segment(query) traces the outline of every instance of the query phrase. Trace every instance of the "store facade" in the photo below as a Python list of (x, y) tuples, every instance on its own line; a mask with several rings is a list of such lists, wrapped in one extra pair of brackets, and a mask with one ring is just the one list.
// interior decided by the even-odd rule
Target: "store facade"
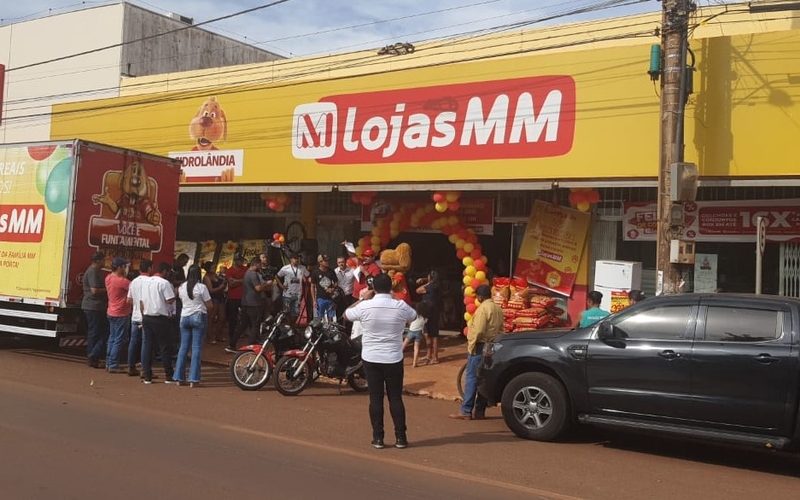
[[(403, 203), (433, 203), (433, 193), (457, 191), (463, 204), (479, 200), (489, 228), (477, 237), (494, 273), (512, 274), (535, 199), (568, 206), (572, 189), (593, 189), (600, 199), (589, 207), (592, 222), (575, 291), (581, 295), (592, 285), (592, 262), (601, 259), (639, 260), (646, 271), (654, 269), (655, 245), (648, 233), (648, 204), (655, 203), (659, 152), (659, 87), (646, 74), (649, 45), (660, 41), (647, 33), (660, 23), (657, 15), (626, 18), (422, 46), (409, 56), (380, 56), (362, 53), (170, 75), (131, 80), (122, 86), (121, 98), (56, 106), (52, 120), (51, 138), (79, 137), (180, 158), (184, 164), (178, 239), (189, 241), (268, 240), (294, 222), (302, 222), (306, 249), (339, 255), (343, 239), (358, 242), (371, 233), (361, 220), (383, 203), (386, 216)], [(686, 160), (697, 163), (701, 177), (698, 202), (725, 203), (732, 216), (751, 217), (750, 207), (761, 206), (782, 233), (770, 231), (765, 264), (770, 290), (792, 294), (798, 266), (793, 260), (800, 231), (800, 165), (797, 103), (800, 97), (800, 28), (780, 19), (766, 20), (738, 12), (718, 16), (735, 29), (712, 23), (696, 28), (691, 43), (696, 68), (686, 119)], [(746, 222), (727, 221), (737, 226), (710, 239), (687, 226), (683, 238), (698, 240), (698, 253), (717, 256), (723, 290), (748, 291), (748, 268), (744, 262), (755, 233)], [(457, 278), (461, 261), (454, 258), (449, 235), (407, 225), (371, 235), (367, 244), (389, 249), (401, 241), (412, 242), (416, 270), (443, 268)], [(723, 10), (706, 9), (698, 14), (706, 18)], [(645, 271), (642, 286), (655, 290)], [(368, 209), (358, 199), (373, 194)]]

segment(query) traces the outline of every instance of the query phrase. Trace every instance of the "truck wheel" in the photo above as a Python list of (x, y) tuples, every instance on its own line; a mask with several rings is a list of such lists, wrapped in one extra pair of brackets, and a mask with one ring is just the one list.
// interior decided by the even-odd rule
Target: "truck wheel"
[(567, 429), (570, 421), (568, 396), (565, 389), (561, 383), (553, 377), (546, 373), (522, 373), (510, 381), (503, 391), (501, 403), (503, 417), (508, 427), (520, 438), (539, 441), (553, 441), (563, 434)]

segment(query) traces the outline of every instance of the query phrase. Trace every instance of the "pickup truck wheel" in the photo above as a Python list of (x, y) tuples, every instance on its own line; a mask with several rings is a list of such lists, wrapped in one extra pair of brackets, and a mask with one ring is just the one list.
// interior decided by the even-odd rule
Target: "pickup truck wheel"
[(503, 391), (501, 403), (503, 417), (508, 427), (520, 438), (539, 441), (553, 441), (563, 434), (566, 430), (570, 421), (569, 414), (569, 405), (566, 391), (560, 382), (551, 376), (543, 373), (524, 373), (512, 379)]

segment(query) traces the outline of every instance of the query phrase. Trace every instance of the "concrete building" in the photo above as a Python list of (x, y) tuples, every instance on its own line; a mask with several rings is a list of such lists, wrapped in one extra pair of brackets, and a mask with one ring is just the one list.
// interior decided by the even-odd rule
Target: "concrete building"
[(6, 68), (2, 125), (0, 129), (0, 142), (7, 143), (50, 140), (51, 105), (58, 103), (118, 97), (122, 81), (129, 78), (274, 60), (281, 56), (200, 28), (191, 27), (192, 20), (181, 15), (162, 15), (126, 2), (119, 2), (0, 26), (0, 61)]

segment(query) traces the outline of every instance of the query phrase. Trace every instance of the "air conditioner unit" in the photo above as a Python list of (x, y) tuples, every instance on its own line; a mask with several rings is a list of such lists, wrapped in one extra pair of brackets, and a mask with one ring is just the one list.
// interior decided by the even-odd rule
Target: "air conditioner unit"
[(674, 239), (670, 241), (670, 263), (677, 264), (694, 264), (695, 260), (695, 242), (683, 240)]
[(188, 17), (175, 13), (171, 12), (167, 14), (167, 16), (173, 19), (181, 22), (188, 25), (193, 25), (193, 18)]
[(681, 201), (695, 201), (697, 192), (698, 182), (698, 172), (696, 164), (690, 163), (674, 163), (670, 165), (670, 201), (676, 202)]

